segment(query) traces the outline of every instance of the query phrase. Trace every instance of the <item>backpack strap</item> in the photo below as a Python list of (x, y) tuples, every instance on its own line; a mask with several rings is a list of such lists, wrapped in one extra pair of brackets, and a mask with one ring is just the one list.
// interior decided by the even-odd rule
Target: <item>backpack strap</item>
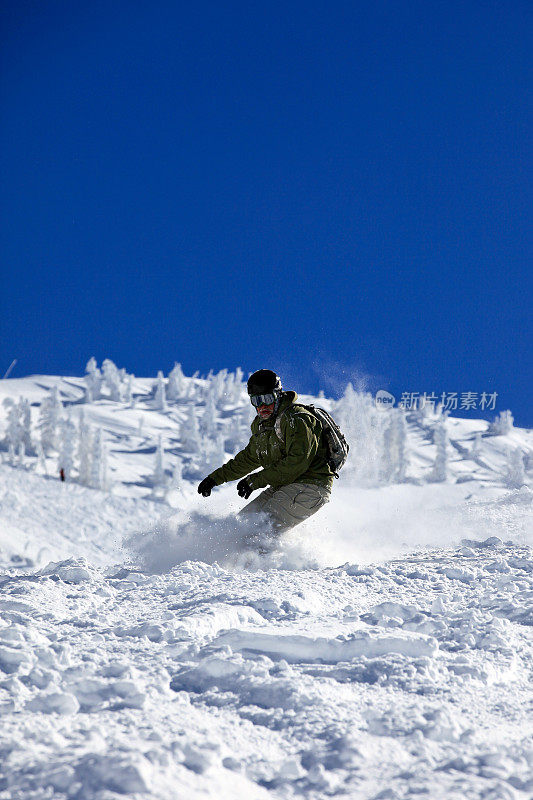
[(274, 425), (274, 429), (277, 436), (280, 441), (284, 444), (284, 439), (282, 434), (281, 425), (281, 420), (282, 416), (290, 412), (298, 413), (298, 409), (302, 408), (309, 412), (316, 419), (315, 415), (311, 413), (312, 411), (311, 407), (299, 403), (294, 405), (289, 406), (285, 409), (276, 417)]
[(281, 427), (281, 418), (287, 409), (285, 409), (282, 413), (276, 416), (274, 427), (275, 432), (279, 440), (283, 443), (284, 441), (282, 434)]

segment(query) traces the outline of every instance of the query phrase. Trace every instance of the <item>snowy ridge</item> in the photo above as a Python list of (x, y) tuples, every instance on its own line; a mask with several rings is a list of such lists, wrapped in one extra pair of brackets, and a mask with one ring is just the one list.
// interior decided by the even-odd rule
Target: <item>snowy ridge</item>
[[(87, 379), (38, 377), (0, 382), (0, 393), (13, 401), (0, 407), (0, 440), (4, 441), (0, 479), (0, 800), (151, 798), (323, 798), (332, 796), (392, 800), (421, 796), (450, 799), (525, 800), (533, 795), (530, 707), (533, 606), (531, 432), (514, 428), (505, 415), (493, 424), (420, 412), (393, 417), (373, 410), (369, 399), (347, 390), (344, 401), (315, 400), (341, 417), (352, 446), (351, 460), (334, 488), (333, 500), (321, 513), (286, 537), (276, 552), (264, 558), (241, 552), (241, 532), (232, 515), (241, 505), (233, 484), (217, 490), (208, 501), (196, 494), (195, 485), (207, 460), (223, 450), (225, 459), (246, 435), (240, 420), (250, 412), (235, 377), (184, 378), (177, 373), (168, 398), (169, 379), (135, 379), (107, 365), (109, 387), (91, 372), (93, 399), (87, 403)], [(60, 442), (39, 451), (41, 405), (54, 386), (77, 431), (82, 407), (86, 425), (101, 428), (107, 464), (107, 487), (98, 490), (80, 482), (78, 441), (74, 450), (69, 481), (58, 481)], [(6, 435), (10, 413), (21, 396), (30, 400), (30, 445), (10, 450)], [(182, 435), (193, 431), (211, 405), (198, 451)], [(520, 470), (510, 456), (522, 452), (523, 482), (514, 487)], [(441, 451), (436, 426), (445, 427), (447, 442)]]
[[(253, 412), (247, 398), (241, 372), (224, 371), (206, 378), (186, 378), (177, 364), (166, 380), (161, 372), (157, 379), (140, 379), (126, 373), (106, 359), (102, 371), (91, 358), (85, 378), (45, 376), (0, 381), (0, 452), (6, 462), (56, 477), (61, 466), (67, 469), (67, 479), (95, 488), (112, 489), (115, 494), (168, 499), (169, 492), (196, 481), (239, 450), (248, 440)], [(514, 428), (511, 412), (502, 410), (491, 424), (482, 420), (453, 418), (440, 407), (406, 411), (395, 409), (379, 413), (370, 394), (355, 392), (349, 383), (341, 400), (301, 396), (302, 402), (316, 402), (335, 414), (353, 447), (342, 477), (350, 473), (358, 486), (410, 482), (471, 481), (520, 488), (532, 471), (533, 441), (530, 430)], [(107, 461), (105, 479), (100, 464), (94, 465), (96, 453)]]

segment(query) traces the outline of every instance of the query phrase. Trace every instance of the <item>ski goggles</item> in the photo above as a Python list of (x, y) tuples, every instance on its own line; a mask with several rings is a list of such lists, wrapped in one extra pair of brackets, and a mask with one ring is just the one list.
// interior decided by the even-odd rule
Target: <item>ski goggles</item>
[(256, 408), (265, 405), (270, 405), (274, 403), (277, 399), (275, 393), (269, 393), (265, 394), (251, 395), (250, 398), (251, 404)]

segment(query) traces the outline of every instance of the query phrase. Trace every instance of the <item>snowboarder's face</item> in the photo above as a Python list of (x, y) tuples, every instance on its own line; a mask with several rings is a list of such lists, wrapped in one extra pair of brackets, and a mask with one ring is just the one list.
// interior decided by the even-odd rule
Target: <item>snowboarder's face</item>
[(271, 416), (274, 411), (275, 406), (275, 402), (269, 405), (262, 405), (257, 408), (257, 412), (261, 419), (267, 419)]

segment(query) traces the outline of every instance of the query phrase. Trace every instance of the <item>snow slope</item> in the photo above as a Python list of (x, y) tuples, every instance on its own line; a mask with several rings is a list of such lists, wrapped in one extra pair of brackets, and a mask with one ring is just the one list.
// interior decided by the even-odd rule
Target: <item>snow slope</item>
[[(162, 413), (154, 409), (149, 379), (135, 379), (135, 407), (104, 399), (84, 405), (88, 419), (103, 426), (108, 447), (111, 492), (57, 481), (56, 456), (46, 458), (47, 477), (31, 456), (18, 469), (3, 461), (0, 472), (0, 800), (148, 798), (323, 798), (331, 796), (388, 800), (416, 797), (501, 800), (533, 798), (533, 757), (531, 693), (533, 575), (530, 471), (523, 487), (509, 490), (503, 478), (507, 448), (519, 446), (531, 453), (531, 431), (514, 429), (502, 436), (487, 436), (486, 421), (448, 419), (452, 451), (447, 482), (426, 482), (435, 454), (428, 418), (409, 419), (410, 479), (400, 484), (371, 485), (348, 470), (335, 487), (332, 502), (313, 519), (285, 537), (278, 550), (263, 559), (242, 551), (242, 533), (231, 517), (241, 504), (233, 485), (220, 488), (207, 500), (195, 494), (194, 464), (181, 452), (178, 431), (186, 409), (178, 403)], [(59, 386), (63, 400), (79, 407), (83, 398), (82, 379), (39, 376), (0, 382), (0, 396), (30, 398), (34, 425), (41, 401), (53, 385)], [(163, 433), (168, 470), (181, 457), (192, 478), (161, 495), (150, 485), (156, 438)], [(483, 433), (481, 448), (473, 458), (471, 446), (475, 432)]]

